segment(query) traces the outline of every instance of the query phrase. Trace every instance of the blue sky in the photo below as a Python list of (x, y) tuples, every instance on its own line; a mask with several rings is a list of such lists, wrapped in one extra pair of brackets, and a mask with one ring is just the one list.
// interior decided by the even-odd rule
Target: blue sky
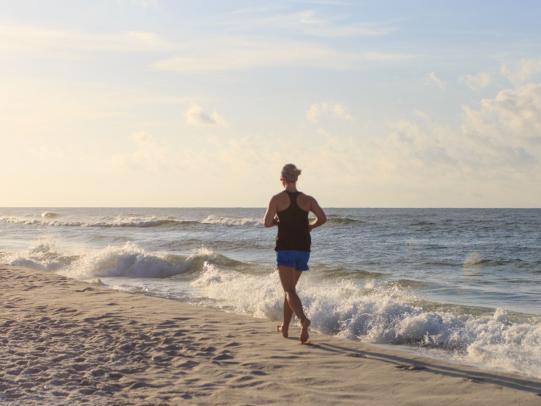
[(300, 187), (328, 206), (427, 207), (540, 207), (541, 201), (541, 54), (540, 2), (528, 1), (370, 1), (208, 1), (114, 0), (106, 1), (0, 1), (0, 45), (1, 119), (0, 180), (10, 192), (0, 196), (0, 206), (264, 206), (271, 194), (279, 190), (278, 176), (281, 165), (291, 161), (304, 169)]

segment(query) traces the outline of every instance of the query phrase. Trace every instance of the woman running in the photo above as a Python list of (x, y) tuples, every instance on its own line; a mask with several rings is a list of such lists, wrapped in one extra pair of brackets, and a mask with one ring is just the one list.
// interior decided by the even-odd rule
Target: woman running
[[(299, 319), (302, 327), (300, 338), (301, 343), (306, 343), (309, 337), (308, 329), (311, 322), (304, 313), (302, 304), (296, 292), (296, 286), (302, 272), (309, 270), (308, 263), (310, 252), (311, 242), (310, 231), (326, 222), (326, 215), (318, 204), (316, 199), (297, 190), (296, 183), (301, 171), (293, 164), (286, 164), (282, 170), (280, 179), (285, 190), (272, 197), (265, 215), (264, 223), (266, 227), (278, 226), (278, 233), (276, 241), (277, 265), (281, 282), (285, 295), (283, 313), (283, 324), (277, 328), (282, 332), (283, 337), (287, 338), (289, 326), (293, 313)], [(316, 220), (310, 224), (308, 220), (309, 211), (316, 215)]]

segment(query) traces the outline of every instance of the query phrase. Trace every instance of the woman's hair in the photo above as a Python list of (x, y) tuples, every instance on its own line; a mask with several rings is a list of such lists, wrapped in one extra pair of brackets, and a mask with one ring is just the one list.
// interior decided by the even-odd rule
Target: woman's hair
[(301, 169), (298, 169), (294, 164), (288, 163), (290, 164), (287, 164), (282, 168), (281, 175), (283, 179), (290, 183), (296, 182), (298, 178), (298, 177), (301, 173)]

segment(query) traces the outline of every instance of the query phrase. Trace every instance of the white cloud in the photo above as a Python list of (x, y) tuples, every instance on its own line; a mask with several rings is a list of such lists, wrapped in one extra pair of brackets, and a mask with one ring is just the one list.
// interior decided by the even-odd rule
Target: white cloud
[(240, 9), (227, 16), (219, 19), (214, 22), (232, 32), (249, 32), (265, 30), (269, 32), (281, 32), (299, 33), (309, 36), (328, 38), (351, 37), (375, 37), (384, 36), (396, 30), (387, 23), (371, 22), (363, 22), (349, 23), (346, 17), (327, 13), (325, 15), (314, 10), (308, 9), (292, 12), (273, 12), (271, 7)]
[(375, 52), (357, 53), (341, 51), (317, 43), (286, 40), (277, 41), (247, 40), (239, 38), (229, 38), (201, 42), (185, 43), (183, 51), (178, 51), (179, 56), (159, 60), (152, 65), (156, 70), (173, 71), (183, 73), (202, 73), (268, 67), (311, 67), (321, 69), (348, 69), (357, 66), (363, 62), (375, 62), (396, 61), (411, 58), (411, 55), (396, 53)]
[(265, 24), (275, 29), (296, 31), (300, 31), (305, 34), (320, 37), (334, 38), (341, 37), (367, 37), (384, 36), (395, 30), (387, 24), (375, 23), (359, 23), (351, 24), (343, 23), (344, 19), (339, 17), (330, 18), (322, 15), (313, 10), (304, 10), (299, 12), (288, 14), (278, 15), (256, 19), (258, 25)]
[(429, 72), (425, 77), (425, 83), (428, 85), (432, 85), (437, 87), (442, 90), (446, 88), (446, 82), (439, 78), (435, 73), (436, 72)]
[(332, 103), (322, 102), (320, 103), (314, 103), (310, 105), (307, 111), (306, 116), (307, 119), (312, 122), (318, 122), (322, 116), (325, 116), (343, 120), (351, 120), (352, 117), (347, 108), (343, 105), (339, 103)]
[(528, 84), (515, 89), (508, 89), (500, 91), (494, 99), (482, 99), (480, 109), (464, 108), (465, 120), (465, 130), (470, 133), (475, 134), (489, 141), (492, 145), (507, 146), (527, 150), (541, 149), (541, 84)]
[(490, 84), (492, 79), (490, 73), (486, 72), (479, 72), (478, 74), (466, 75), (463, 79), (467, 86), (475, 90), (486, 87)]
[(129, 152), (118, 153), (112, 156), (110, 162), (114, 169), (127, 170), (142, 170), (151, 173), (160, 173), (165, 170), (169, 170), (171, 166), (174, 162), (169, 151), (165, 146), (158, 142), (151, 136), (145, 132), (139, 131), (131, 134), (131, 138), (134, 144), (134, 148)]
[[(214, 182), (217, 186), (207, 198), (215, 204), (235, 204), (235, 200), (224, 200), (235, 194), (225, 193), (226, 188), (242, 194), (241, 185), (254, 180), (254, 189), (244, 198), (252, 204), (259, 204), (260, 196), (265, 196), (276, 172), (284, 162), (293, 161), (304, 169), (302, 185), (307, 192), (314, 190), (324, 205), (326, 199), (337, 205), (365, 204), (370, 205), (439, 206), (532, 206), (539, 205), (541, 195), (538, 186), (541, 180), (541, 85), (530, 84), (517, 89), (507, 89), (475, 106), (465, 107), (461, 122), (457, 127), (440, 125), (424, 112), (415, 111), (412, 117), (394, 123), (389, 130), (374, 137), (365, 137), (362, 133), (333, 135), (325, 131), (321, 132), (318, 142), (309, 142), (310, 136), (291, 137), (287, 143), (276, 143), (272, 137), (260, 136), (219, 137), (206, 148), (183, 144), (175, 149), (172, 145), (160, 145), (146, 134), (133, 134), (135, 149), (121, 159), (127, 177), (134, 171), (144, 170), (145, 174), (172, 178), (180, 173), (188, 174), (197, 173), (197, 182)], [(344, 114), (350, 116), (345, 109), (335, 108), (336, 103), (313, 103), (310, 116), (317, 120), (325, 115)], [(182, 189), (196, 192), (196, 186), (187, 180)], [(245, 180), (241, 182), (227, 182), (232, 177)], [(341, 191), (339, 200), (334, 200), (337, 190)], [(195, 197), (191, 204), (203, 204)]]
[(149, 52), (164, 51), (170, 49), (172, 45), (165, 41), (158, 35), (152, 32), (132, 31), (109, 33), (95, 33), (25, 25), (4, 24), (0, 26), (0, 36), (2, 40), (0, 44), (0, 50), (5, 52), (26, 53), (43, 53), (49, 51), (71, 51), (75, 50), (86, 51), (142, 52)]
[(0, 51), (35, 56), (60, 56), (71, 55), (74, 51), (87, 52), (171, 52), (173, 56), (156, 61), (152, 66), (156, 70), (190, 73), (203, 73), (264, 67), (310, 67), (328, 69), (350, 69), (364, 62), (391, 62), (412, 58), (410, 54), (387, 52), (347, 52), (314, 42), (304, 42), (285, 39), (277, 40), (246, 39), (241, 37), (226, 37), (169, 41), (154, 32), (133, 31), (102, 33), (77, 31), (48, 27), (14, 24), (0, 24)]
[(196, 103), (192, 103), (184, 113), (185, 120), (188, 125), (197, 126), (224, 127), (228, 126), (227, 122), (221, 115), (216, 112), (210, 112), (204, 111), (202, 107)]
[(161, 0), (115, 0), (116, 3), (120, 6), (132, 6), (139, 7), (145, 9), (150, 8), (154, 8), (159, 6)]
[(502, 65), (500, 70), (501, 74), (514, 84), (520, 84), (525, 82), (529, 80), (534, 76), (541, 73), (541, 59), (521, 59), (515, 66), (515, 68), (510, 67), (507, 65)]
[(470, 176), (473, 181), (489, 176), (498, 184), (498, 177), (513, 176), (520, 180), (525, 176), (532, 176), (537, 169), (537, 178), (541, 177), (541, 84), (530, 84), (519, 88), (500, 91), (495, 97), (482, 100), (478, 107), (465, 106), (460, 127), (447, 127), (436, 124), (424, 117), (420, 120), (403, 120), (394, 125), (390, 134), (378, 147), (382, 156), (393, 160), (405, 175), (413, 168), (421, 173), (424, 171), (427, 178), (449, 177), (451, 173), (461, 176)]

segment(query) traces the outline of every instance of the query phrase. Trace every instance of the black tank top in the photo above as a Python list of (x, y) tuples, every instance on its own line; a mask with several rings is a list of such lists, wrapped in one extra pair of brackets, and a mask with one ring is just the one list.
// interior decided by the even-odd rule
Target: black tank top
[(290, 192), (286, 191), (290, 200), (290, 204), (287, 209), (276, 213), (279, 219), (278, 228), (278, 232), (275, 250), (287, 250), (310, 251), (311, 241), (308, 218), (308, 212), (301, 209), (297, 204), (297, 198), (300, 192)]

